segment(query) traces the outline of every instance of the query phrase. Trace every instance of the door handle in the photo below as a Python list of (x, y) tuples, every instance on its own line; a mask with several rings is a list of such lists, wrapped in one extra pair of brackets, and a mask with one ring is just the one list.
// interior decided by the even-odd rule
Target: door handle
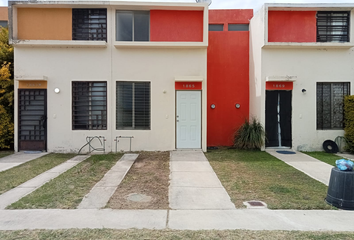
[(41, 122), (42, 127), (45, 129), (46, 127), (47, 116), (46, 115), (42, 115), (40, 120)]

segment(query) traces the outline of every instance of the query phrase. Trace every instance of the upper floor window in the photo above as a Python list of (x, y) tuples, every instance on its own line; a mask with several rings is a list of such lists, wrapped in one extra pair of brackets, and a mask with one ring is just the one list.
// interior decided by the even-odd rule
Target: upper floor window
[(346, 11), (318, 11), (317, 14), (317, 42), (349, 42), (349, 28), (350, 12)]
[(344, 97), (350, 94), (350, 82), (317, 82), (317, 91), (316, 95), (317, 101), (317, 130), (330, 129), (343, 129), (344, 116), (343, 118)]
[(209, 31), (223, 31), (224, 29), (224, 24), (209, 24)]
[(102, 41), (107, 41), (107, 9), (72, 9), (72, 40), (81, 40)]
[(150, 32), (150, 11), (116, 11), (116, 41), (149, 41), (150, 37), (149, 38)]

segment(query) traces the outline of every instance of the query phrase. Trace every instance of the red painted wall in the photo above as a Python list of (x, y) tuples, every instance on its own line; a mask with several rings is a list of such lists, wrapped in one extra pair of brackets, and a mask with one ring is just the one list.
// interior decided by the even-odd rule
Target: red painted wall
[[(233, 136), (235, 131), (241, 126), (245, 119), (249, 117), (249, 31), (227, 31), (227, 23), (237, 23), (244, 24), (249, 22), (253, 15), (253, 10), (209, 10), (209, 24), (224, 24), (224, 31), (209, 31), (209, 44), (207, 54), (207, 104), (208, 108), (207, 113), (207, 146), (231, 146), (233, 143)], [(211, 104), (216, 104), (215, 110), (210, 108)], [(242, 106), (238, 109), (234, 106), (238, 103)]]
[(150, 10), (150, 41), (168, 41), (199, 42), (203, 42), (203, 11), (187, 11), (165, 10)]
[(316, 11), (268, 11), (268, 42), (316, 42)]

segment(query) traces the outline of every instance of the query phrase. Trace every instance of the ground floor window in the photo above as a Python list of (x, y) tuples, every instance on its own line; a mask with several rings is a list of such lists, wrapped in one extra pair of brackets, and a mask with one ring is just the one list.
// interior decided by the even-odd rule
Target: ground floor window
[(350, 82), (317, 82), (317, 95), (316, 93), (317, 100), (317, 130), (328, 129), (343, 129), (343, 124), (344, 120), (343, 113), (344, 97), (350, 94)]
[(103, 130), (107, 129), (107, 82), (99, 82), (89, 81), (85, 82), (81, 81), (73, 81), (72, 84), (72, 130)]
[(150, 129), (150, 82), (133, 82), (119, 81), (116, 85), (116, 129), (144, 129), (142, 130)]

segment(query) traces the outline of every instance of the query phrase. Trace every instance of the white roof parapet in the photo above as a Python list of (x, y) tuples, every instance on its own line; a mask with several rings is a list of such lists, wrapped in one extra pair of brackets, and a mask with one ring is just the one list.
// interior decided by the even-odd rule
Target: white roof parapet
[(354, 3), (265, 3), (264, 6), (269, 10), (304, 10), (308, 11), (315, 10), (313, 11), (325, 9), (327, 10), (329, 9), (344, 10), (349, 10), (354, 8)]
[(288, 75), (284, 76), (267, 76), (266, 78), (266, 82), (271, 82), (282, 81), (293, 82), (297, 80), (297, 76), (291, 76)]

